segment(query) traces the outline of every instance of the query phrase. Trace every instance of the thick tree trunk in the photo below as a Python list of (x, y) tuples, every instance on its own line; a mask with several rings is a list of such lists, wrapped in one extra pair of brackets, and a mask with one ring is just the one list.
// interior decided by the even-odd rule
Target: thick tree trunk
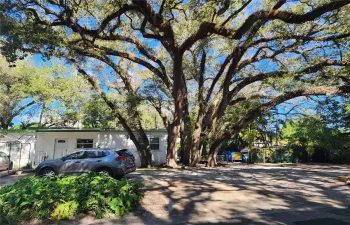
[(145, 154), (144, 148), (140, 146), (141, 147), (137, 148), (138, 156), (139, 154), (140, 162), (141, 166), (139, 167), (143, 168), (147, 168), (147, 162)]
[(182, 57), (182, 56), (179, 52), (174, 54), (173, 77), (174, 75), (173, 92), (173, 96), (175, 104), (174, 120), (169, 129), (168, 130), (168, 143), (167, 162), (167, 166), (172, 167), (177, 167), (176, 158), (176, 151), (177, 153), (176, 144), (177, 138), (179, 134), (181, 126), (182, 113), (183, 109), (183, 100), (185, 92), (185, 88), (183, 87)]
[(182, 74), (182, 87), (181, 87), (183, 95), (183, 114), (182, 116), (184, 133), (183, 138), (184, 152), (183, 156), (182, 161), (184, 165), (190, 165), (191, 161), (191, 154), (192, 138), (192, 134), (193, 130), (191, 118), (190, 119), (189, 105), (187, 91), (186, 81), (184, 74)]
[(182, 123), (181, 128), (180, 136), (181, 144), (181, 158), (180, 162), (184, 165), (189, 165), (191, 161), (191, 139), (191, 135), (189, 135), (191, 132), (190, 127), (185, 127), (184, 123)]
[(178, 167), (177, 166), (176, 157), (176, 143), (180, 127), (181, 126), (174, 126), (172, 123), (168, 131), (168, 140), (167, 159), (167, 166), (174, 168)]
[(192, 137), (191, 138), (192, 131), (192, 127), (190, 117), (188, 110), (188, 106), (185, 106), (186, 110), (184, 110), (183, 121), (184, 121), (183, 124), (184, 128), (182, 138), (183, 138), (182, 142), (184, 151), (183, 155), (182, 162), (184, 165), (190, 165), (191, 161), (191, 157)]
[(222, 144), (222, 142), (218, 142), (216, 141), (211, 145), (208, 157), (208, 167), (215, 167), (217, 164), (216, 158)]
[(142, 139), (142, 144), (139, 145), (143, 148), (141, 150), (142, 152), (142, 157), (143, 165), (141, 162), (141, 167), (145, 167), (149, 168), (153, 166), (152, 161), (152, 154), (150, 144), (147, 136), (143, 129), (137, 131), (140, 136), (141, 141)]
[(200, 161), (200, 146), (201, 148), (200, 140), (201, 130), (201, 126), (197, 126), (199, 124), (196, 124), (196, 127), (194, 133), (193, 132), (192, 143), (192, 158), (190, 166), (192, 167), (196, 167), (198, 162)]
[(204, 107), (205, 106), (201, 105), (195, 126), (192, 138), (192, 157), (191, 164), (189, 164), (193, 167), (197, 166), (197, 164), (201, 159), (201, 153), (200, 151), (202, 146), (201, 141), (201, 136), (203, 129), (203, 124), (205, 115), (204, 114)]

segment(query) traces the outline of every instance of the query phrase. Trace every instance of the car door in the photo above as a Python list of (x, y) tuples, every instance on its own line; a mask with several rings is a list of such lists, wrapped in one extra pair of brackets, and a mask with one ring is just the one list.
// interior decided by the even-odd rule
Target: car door
[(7, 170), (5, 169), (9, 168), (9, 159), (7, 155), (8, 154), (6, 154), (2, 152), (0, 152), (0, 170)]
[(71, 154), (63, 158), (64, 162), (61, 168), (61, 173), (66, 174), (75, 174), (82, 173), (83, 171), (82, 162), (86, 157), (86, 151), (80, 151)]
[(106, 156), (103, 151), (95, 150), (97, 151), (91, 150), (87, 151), (86, 152), (86, 157), (82, 160), (81, 164), (82, 163), (81, 167), (83, 168), (83, 172), (96, 171), (97, 168), (103, 167), (103, 157)]

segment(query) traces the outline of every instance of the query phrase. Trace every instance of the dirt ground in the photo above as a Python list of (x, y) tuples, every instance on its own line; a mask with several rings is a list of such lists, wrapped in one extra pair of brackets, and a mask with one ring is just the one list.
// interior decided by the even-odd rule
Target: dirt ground
[(25, 173), (18, 175), (11, 171), (9, 176), (4, 176), (8, 174), (8, 172), (6, 171), (1, 171), (0, 174), (0, 186), (11, 184), (13, 184), (16, 180), (21, 179), (25, 177), (33, 175), (33, 173)]
[(145, 185), (145, 197), (138, 208), (132, 213), (121, 218), (96, 220), (88, 216), (75, 221), (62, 221), (58, 223), (50, 223), (63, 225), (68, 224), (83, 225), (94, 224), (101, 225), (124, 224), (142, 224), (146, 225), (161, 224), (279, 224), (308, 225), (319, 224), (350, 225), (350, 187), (337, 180), (337, 177), (350, 174), (350, 165), (254, 165), (232, 164), (225, 167), (210, 169), (209, 168), (161, 171), (141, 171), (128, 175), (128, 179), (132, 180), (143, 181)]

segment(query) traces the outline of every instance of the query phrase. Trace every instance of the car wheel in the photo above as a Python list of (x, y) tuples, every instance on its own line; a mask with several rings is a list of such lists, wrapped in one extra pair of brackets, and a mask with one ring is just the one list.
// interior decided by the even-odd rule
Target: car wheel
[(55, 171), (51, 168), (45, 168), (40, 171), (40, 176), (43, 177), (47, 177), (45, 178), (49, 177), (52, 177), (56, 175)]
[(106, 168), (102, 168), (98, 170), (98, 172), (103, 173), (110, 176), (113, 176), (112, 171), (110, 169)]

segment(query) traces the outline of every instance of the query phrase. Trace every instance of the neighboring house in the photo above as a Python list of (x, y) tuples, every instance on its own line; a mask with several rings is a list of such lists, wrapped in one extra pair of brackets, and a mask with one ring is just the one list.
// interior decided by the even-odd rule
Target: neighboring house
[(22, 167), (27, 165), (33, 163), (35, 156), (35, 131), (19, 131), (5, 130), (1, 130), (0, 135), (0, 151), (5, 153), (11, 157), (10, 159), (13, 163), (13, 167), (16, 168)]
[[(56, 159), (73, 152), (80, 148), (104, 148), (121, 149), (125, 148), (130, 150), (135, 155), (136, 161), (136, 165), (140, 167), (140, 160), (136, 148), (126, 132), (112, 129), (85, 129), (69, 128), (65, 129), (61, 128), (49, 128), (47, 129), (39, 129), (28, 131), (0, 130), (0, 151), (4, 152), (10, 156), (15, 168), (18, 168), (30, 164), (34, 167), (46, 159)], [(152, 158), (154, 165), (158, 165), (166, 163), (167, 140), (167, 134), (166, 130), (148, 130), (146, 133), (150, 141), (152, 152)]]
[[(125, 148), (130, 150), (135, 155), (137, 166), (140, 166), (140, 160), (136, 148), (126, 132), (110, 129), (37, 129), (36, 134), (35, 158), (32, 164), (36, 165), (46, 159), (55, 159), (75, 151), (80, 148), (94, 148), (99, 147), (104, 148), (121, 149)], [(166, 163), (167, 139), (167, 134), (166, 130), (152, 130), (148, 131), (145, 131), (150, 141), (152, 152), (152, 159), (155, 165)]]

